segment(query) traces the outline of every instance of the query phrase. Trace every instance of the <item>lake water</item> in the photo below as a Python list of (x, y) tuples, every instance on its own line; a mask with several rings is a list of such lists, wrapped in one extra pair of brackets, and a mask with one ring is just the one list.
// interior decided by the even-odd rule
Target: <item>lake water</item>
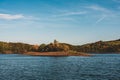
[(98, 56), (98, 54), (91, 57), (69, 56), (71, 57), (41, 57), (29, 56), (14, 54), (10, 54), (4, 55), (6, 54), (0, 54), (0, 80), (120, 80), (120, 54), (99, 54)]

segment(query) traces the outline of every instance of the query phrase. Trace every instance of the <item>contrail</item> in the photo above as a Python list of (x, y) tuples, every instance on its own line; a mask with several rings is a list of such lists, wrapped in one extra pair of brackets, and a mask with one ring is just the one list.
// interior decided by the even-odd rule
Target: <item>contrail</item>
[(103, 16), (99, 19), (97, 20), (95, 24), (97, 24), (103, 20), (104, 20), (106, 16), (105, 15)]

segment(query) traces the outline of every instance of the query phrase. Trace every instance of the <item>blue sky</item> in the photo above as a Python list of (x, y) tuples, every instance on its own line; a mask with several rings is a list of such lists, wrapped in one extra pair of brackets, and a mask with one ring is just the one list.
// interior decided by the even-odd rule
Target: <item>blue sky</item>
[(97, 41), (102, 40), (110, 40), (119, 39), (120, 37), (120, 0), (0, 0), (0, 41), (17, 42), (23, 42), (32, 44), (36, 44), (47, 43), (51, 42), (55, 39), (56, 39), (61, 42), (64, 42), (72, 44), (79, 45)]

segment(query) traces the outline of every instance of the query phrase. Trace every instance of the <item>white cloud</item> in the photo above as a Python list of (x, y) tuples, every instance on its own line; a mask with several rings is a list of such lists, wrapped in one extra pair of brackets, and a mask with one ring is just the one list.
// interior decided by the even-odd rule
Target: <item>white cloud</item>
[(109, 12), (109, 10), (103, 7), (97, 5), (94, 5), (86, 7), (87, 8), (98, 11), (107, 12)]
[(115, 2), (120, 3), (120, 0), (112, 0)]
[(0, 14), (0, 19), (9, 20), (21, 19), (25, 17), (24, 16), (20, 14), (13, 15), (9, 14)]
[(120, 9), (120, 6), (117, 8)]
[(76, 15), (79, 15), (87, 13), (85, 12), (70, 12), (62, 14), (64, 16)]
[(54, 17), (67, 16), (80, 15), (88, 13), (85, 11), (79, 11), (77, 12), (66, 12), (56, 15), (54, 15)]

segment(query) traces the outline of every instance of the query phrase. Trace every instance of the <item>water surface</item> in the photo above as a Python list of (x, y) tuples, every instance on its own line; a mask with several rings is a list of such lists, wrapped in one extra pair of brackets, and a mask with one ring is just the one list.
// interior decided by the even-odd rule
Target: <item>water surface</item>
[(90, 57), (71, 56), (67, 57), (42, 57), (36, 56), (38, 57), (32, 56), (28, 56), (16, 54), (10, 54), (4, 55), (6, 54), (0, 54), (0, 80), (120, 80), (120, 54), (98, 54), (94, 56)]

